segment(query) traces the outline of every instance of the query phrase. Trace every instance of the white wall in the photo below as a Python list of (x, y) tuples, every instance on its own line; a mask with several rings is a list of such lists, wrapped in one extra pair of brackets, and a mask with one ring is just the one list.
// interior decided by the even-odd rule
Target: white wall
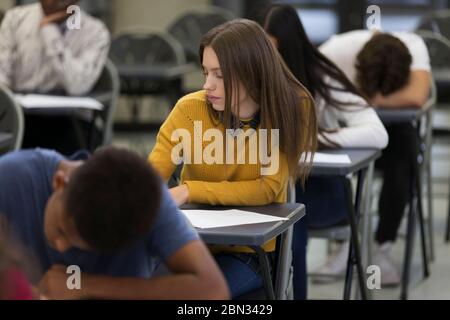
[(0, 0), (0, 10), (5, 11), (10, 8), (15, 4), (15, 1), (13, 0)]
[(128, 27), (137, 26), (149, 26), (161, 29), (166, 29), (169, 24), (179, 15), (190, 8), (209, 4), (210, 0), (112, 0), (111, 14), (112, 16), (112, 32), (115, 33)]

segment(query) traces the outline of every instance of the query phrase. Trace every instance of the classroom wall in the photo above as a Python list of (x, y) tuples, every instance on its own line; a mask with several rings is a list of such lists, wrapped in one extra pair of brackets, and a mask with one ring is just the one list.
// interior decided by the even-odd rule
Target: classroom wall
[[(175, 18), (189, 9), (210, 4), (210, 0), (131, 0), (112, 0), (111, 11), (111, 31), (114, 35), (124, 29), (135, 26), (147, 26), (164, 30), (170, 25)], [(164, 99), (159, 99), (147, 98), (142, 101), (142, 105), (140, 109), (140, 121), (160, 121), (166, 117), (171, 107)], [(116, 120), (121, 121), (127, 121), (131, 115), (131, 111), (126, 99), (121, 96), (116, 113)], [(190, 88), (201, 88), (203, 78), (201, 72), (196, 72), (184, 78), (185, 85)]]
[(0, 10), (5, 11), (10, 8), (15, 4), (15, 1), (13, 0), (0, 0)]
[(112, 0), (111, 14), (112, 28), (112, 32), (114, 33), (128, 27), (137, 26), (150, 26), (162, 29), (164, 29), (179, 15), (190, 8), (207, 5), (211, 2), (208, 0), (138, 0)]

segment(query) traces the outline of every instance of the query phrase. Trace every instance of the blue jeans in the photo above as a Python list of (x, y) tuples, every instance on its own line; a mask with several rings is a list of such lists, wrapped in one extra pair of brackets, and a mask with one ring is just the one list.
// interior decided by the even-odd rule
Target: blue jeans
[(263, 284), (259, 262), (256, 254), (236, 253), (225, 253), (216, 255), (215, 258), (225, 277), (233, 299), (253, 291), (257, 289), (262, 288)]
[(307, 252), (307, 246), (308, 228), (322, 228), (336, 224), (345, 221), (348, 216), (348, 210), (346, 200), (343, 177), (330, 177), (326, 178), (309, 178), (304, 189), (299, 185), (296, 186), (296, 202), (305, 204), (306, 208), (306, 216), (295, 224), (292, 243), (294, 276), (294, 299), (299, 300), (307, 299), (307, 264), (306, 260)]

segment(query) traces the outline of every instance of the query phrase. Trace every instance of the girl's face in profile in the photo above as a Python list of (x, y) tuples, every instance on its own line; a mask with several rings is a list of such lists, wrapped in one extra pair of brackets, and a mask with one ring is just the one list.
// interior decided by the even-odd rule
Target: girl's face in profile
[(218, 111), (223, 111), (225, 107), (225, 94), (224, 83), (220, 66), (217, 55), (211, 47), (206, 47), (203, 54), (203, 71), (205, 78), (205, 82), (203, 88), (206, 92), (208, 101), (209, 101), (214, 109)]
[[(205, 47), (203, 54), (203, 72), (205, 77), (205, 81), (203, 88), (206, 92), (207, 98), (208, 100), (216, 111), (224, 111), (225, 107), (225, 94), (224, 82), (220, 65), (218, 58), (214, 50), (210, 47)], [(233, 89), (233, 94), (238, 94), (237, 103), (238, 101), (240, 112), (239, 117), (247, 118), (254, 113), (254, 104), (251, 100), (242, 84), (240, 84), (236, 93)], [(232, 113), (236, 115), (238, 108), (238, 106), (234, 105), (232, 107)], [(236, 100), (232, 97), (232, 103)]]

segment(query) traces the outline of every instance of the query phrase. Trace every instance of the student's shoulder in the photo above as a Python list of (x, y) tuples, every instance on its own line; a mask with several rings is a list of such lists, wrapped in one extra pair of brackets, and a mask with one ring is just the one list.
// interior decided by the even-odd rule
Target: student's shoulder
[(346, 46), (350, 46), (351, 48), (351, 44), (355, 42), (364, 42), (371, 38), (372, 32), (368, 30), (355, 30), (343, 33), (334, 35), (321, 46), (321, 48), (333, 45), (334, 46), (339, 46), (337, 45)]
[(205, 105), (206, 107), (206, 92), (205, 90), (201, 90), (199, 91), (193, 92), (186, 95), (179, 99), (177, 103), (177, 106), (198, 105), (202, 106)]
[(47, 170), (56, 169), (61, 160), (65, 160), (63, 156), (57, 152), (52, 150), (36, 148), (37, 149), (22, 150), (8, 153), (0, 158), (0, 174), (9, 175), (7, 174), (16, 175), (22, 172), (28, 172), (36, 170)]
[(82, 18), (81, 19), (81, 29), (84, 29), (90, 34), (97, 37), (99, 36), (110, 37), (110, 34), (108, 29), (106, 25), (99, 19), (93, 16), (92, 16), (84, 11), (82, 11), (81, 14)]
[(176, 111), (183, 113), (184, 115), (194, 119), (202, 118), (203, 116), (207, 114), (208, 110), (208, 106), (206, 100), (206, 92), (203, 90), (195, 92), (186, 95), (180, 99), (178, 101), (175, 107)]
[[(425, 47), (425, 43), (422, 38), (422, 37), (414, 33), (410, 32), (393, 32), (392, 35), (396, 37), (401, 41), (408, 47), (410, 51), (415, 49), (417, 46), (421, 46)], [(412, 55), (415, 52), (411, 52)]]
[(40, 11), (40, 3), (34, 3), (32, 4), (28, 4), (24, 5), (16, 6), (6, 11), (4, 19), (6, 21), (18, 23), (18, 24), (22, 22), (30, 15), (34, 15), (41, 14)]

